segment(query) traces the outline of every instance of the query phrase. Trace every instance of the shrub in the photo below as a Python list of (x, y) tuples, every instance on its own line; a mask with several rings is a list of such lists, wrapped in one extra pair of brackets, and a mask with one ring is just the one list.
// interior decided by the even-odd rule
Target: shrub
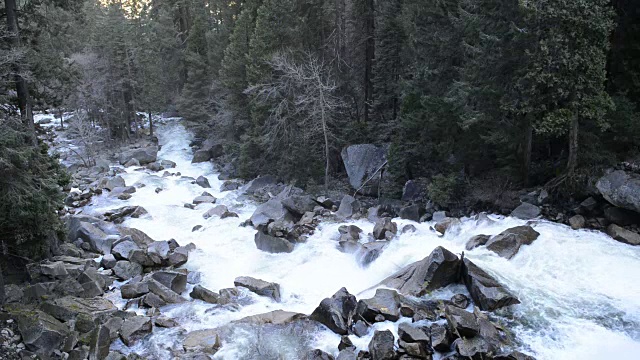
[(450, 204), (460, 196), (460, 190), (461, 186), (460, 182), (455, 174), (444, 175), (438, 174), (433, 177), (430, 184), (427, 187), (429, 197), (434, 203), (445, 207)]
[(0, 121), (0, 241), (2, 252), (30, 258), (37, 259), (47, 254), (50, 245), (49, 240), (55, 238), (56, 234), (61, 228), (57, 210), (61, 209), (63, 197), (60, 187), (66, 184), (69, 178), (56, 159), (49, 156), (46, 145), (33, 146), (29, 133), (22, 123), (12, 117)]

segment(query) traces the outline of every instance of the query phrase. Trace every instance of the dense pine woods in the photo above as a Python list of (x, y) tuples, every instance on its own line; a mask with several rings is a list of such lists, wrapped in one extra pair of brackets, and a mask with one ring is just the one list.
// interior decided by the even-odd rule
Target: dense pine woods
[[(32, 108), (78, 111), (74, 126), (93, 141), (125, 142), (142, 136), (141, 127), (153, 133), (152, 117), (138, 115), (174, 110), (186, 119), (202, 139), (212, 137), (223, 143), (226, 161), (235, 165), (239, 177), (270, 173), (303, 186), (314, 184), (328, 186), (345, 176), (339, 151), (346, 145), (360, 143), (389, 144), (391, 182), (384, 191), (391, 196), (409, 179), (424, 178), (431, 182), (432, 198), (443, 205), (464, 194), (469, 184), (524, 186), (581, 184), (598, 169), (636, 155), (640, 141), (639, 101), (640, 89), (640, 4), (630, 0), (429, 0), (195, 0), (101, 1), (84, 0), (27, 1), (5, 0), (3, 14), (8, 23), (1, 33), (2, 147), (0, 153), (2, 206), (15, 197), (31, 204), (26, 218), (49, 211), (57, 195), (50, 194), (49, 185), (59, 177), (46, 163), (46, 149), (34, 150)], [(23, 239), (18, 230), (3, 219), (1, 235), (7, 239)], [(48, 185), (15, 187), (16, 180), (29, 182), (32, 176)]]

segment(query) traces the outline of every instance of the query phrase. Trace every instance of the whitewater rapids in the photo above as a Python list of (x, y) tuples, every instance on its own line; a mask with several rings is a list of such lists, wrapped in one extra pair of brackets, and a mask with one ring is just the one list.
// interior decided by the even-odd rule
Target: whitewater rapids
[[(491, 216), (494, 222), (477, 223), (472, 219), (463, 219), (460, 230), (440, 238), (430, 229), (431, 223), (417, 224), (407, 220), (395, 219), (401, 229), (406, 224), (413, 224), (418, 231), (398, 236), (378, 259), (365, 268), (361, 267), (353, 255), (341, 253), (336, 247), (339, 225), (356, 224), (366, 233), (372, 231), (373, 223), (363, 220), (340, 223), (321, 223), (315, 234), (289, 254), (270, 254), (257, 250), (254, 241), (255, 229), (239, 227), (240, 223), (250, 217), (257, 205), (242, 196), (242, 191), (218, 192), (221, 183), (211, 163), (191, 164), (192, 153), (189, 147), (191, 136), (178, 119), (163, 119), (156, 130), (162, 148), (157, 158), (174, 161), (178, 166), (168, 171), (196, 178), (201, 175), (207, 177), (213, 188), (204, 189), (179, 176), (161, 177), (162, 174), (128, 168), (122, 176), (128, 185), (143, 183), (130, 200), (122, 201), (102, 195), (94, 197), (92, 204), (84, 209), (85, 213), (100, 214), (108, 210), (129, 205), (143, 206), (149, 213), (149, 217), (127, 220), (123, 225), (140, 229), (156, 240), (176, 239), (182, 246), (192, 242), (197, 246), (184, 268), (202, 273), (201, 285), (214, 291), (231, 287), (237, 276), (249, 276), (281, 284), (281, 303), (247, 293), (249, 301), (238, 309), (220, 309), (211, 313), (212, 305), (197, 301), (168, 306), (161, 311), (174, 319), (187, 331), (219, 327), (244, 317), (280, 309), (310, 314), (322, 300), (344, 286), (359, 299), (371, 297), (380, 281), (406, 265), (428, 256), (435, 247), (442, 246), (459, 255), (469, 237), (479, 234), (493, 235), (526, 222), (509, 217)], [(640, 248), (616, 242), (605, 234), (588, 230), (575, 231), (563, 225), (540, 221), (534, 227), (541, 235), (532, 245), (524, 246), (513, 259), (508, 260), (482, 248), (466, 251), (464, 255), (488, 272), (518, 296), (522, 304), (501, 311), (497, 314), (515, 334), (517, 349), (541, 360), (574, 359), (640, 359)], [(214, 355), (214, 359), (252, 359), (251, 350), (260, 341), (268, 342), (261, 346), (277, 346), (281, 359), (297, 359), (301, 355), (295, 341), (277, 334), (262, 340), (249, 330), (239, 331)], [(180, 344), (176, 329), (155, 329), (151, 337), (129, 349), (120, 344), (113, 345), (114, 349), (137, 352), (150, 358), (164, 359), (172, 357), (166, 348)], [(201, 215), (214, 205), (200, 205), (194, 210), (183, 207), (205, 189), (238, 214), (239, 218), (220, 219), (216, 217), (205, 220)], [(306, 347), (321, 349), (335, 356), (340, 337), (327, 330), (313, 333)], [(439, 291), (432, 296), (447, 298), (466, 289), (460, 286)], [(367, 338), (350, 337), (358, 349), (366, 349), (372, 330)], [(397, 323), (384, 322), (375, 325), (374, 329), (390, 329), (397, 335)], [(200, 231), (191, 232), (195, 225), (204, 225)], [(123, 306), (124, 302), (116, 298), (117, 305)]]

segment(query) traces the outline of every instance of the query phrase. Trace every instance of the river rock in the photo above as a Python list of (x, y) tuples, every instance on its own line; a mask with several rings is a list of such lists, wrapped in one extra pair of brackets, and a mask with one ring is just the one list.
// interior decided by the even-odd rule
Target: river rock
[(370, 355), (372, 360), (393, 360), (397, 357), (394, 349), (395, 340), (394, 336), (392, 332), (388, 330), (382, 331), (376, 330), (372, 339), (368, 347)]
[(286, 239), (274, 237), (265, 233), (258, 231), (255, 236), (254, 240), (256, 245), (259, 250), (271, 253), (291, 253), (294, 249), (295, 245)]
[(194, 154), (191, 163), (193, 164), (207, 162), (212, 159), (211, 158), (211, 154), (208, 150), (204, 149), (200, 149), (202, 150), (197, 150)]
[(217, 199), (215, 197), (208, 195), (204, 195), (206, 196), (199, 196), (193, 199), (192, 203), (195, 205), (203, 204), (207, 204), (208, 203), (212, 204), (216, 203)]
[(461, 225), (461, 221), (457, 218), (447, 217), (437, 222), (434, 226), (435, 230), (441, 233), (441, 234), (445, 234), (448, 230), (458, 227)]
[(258, 206), (252, 215), (250, 219), (255, 228), (265, 225), (271, 222), (280, 221), (293, 224), (295, 220), (289, 212), (284, 206), (282, 202), (274, 198)]
[(521, 246), (531, 244), (541, 235), (530, 226), (526, 225), (524, 226), (520, 226), (508, 229), (497, 235), (492, 237), (486, 244), (486, 248), (505, 258), (510, 259), (517, 254)]
[(611, 224), (607, 229), (607, 234), (614, 239), (621, 242), (632, 245), (640, 245), (640, 234), (625, 229), (615, 224)]
[(460, 261), (456, 255), (442, 247), (438, 247), (426, 258), (410, 265), (384, 280), (381, 284), (398, 289), (400, 293), (413, 296), (421, 296), (436, 289), (449, 285), (458, 281), (460, 266)]
[[(101, 225), (101, 220), (84, 216), (71, 216), (67, 222), (67, 237), (70, 242), (75, 242), (78, 238), (90, 245), (90, 250), (98, 253), (105, 254), (110, 253), (114, 237), (108, 235), (99, 227), (95, 224)], [(102, 226), (106, 227), (106, 222)]]
[(208, 219), (215, 216), (220, 217), (229, 211), (226, 205), (216, 205), (216, 206), (210, 209), (205, 213), (204, 212), (203, 217), (204, 219)]
[(90, 345), (89, 352), (88, 356), (89, 360), (93, 360), (106, 359), (109, 354), (109, 350), (111, 342), (110, 331), (106, 326), (100, 326), (93, 331), (90, 341)]
[(186, 290), (187, 279), (187, 275), (180, 272), (172, 271), (157, 271), (151, 275), (152, 278), (160, 283), (178, 294), (180, 294)]
[(470, 251), (471, 250), (480, 246), (486, 245), (486, 244), (489, 240), (491, 237), (487, 235), (475, 235), (468, 240), (465, 246), (466, 250)]
[(380, 182), (380, 171), (387, 161), (387, 148), (383, 147), (378, 147), (371, 144), (350, 145), (342, 150), (341, 154), (343, 161), (349, 180), (350, 185), (361, 193), (367, 195), (377, 195)]
[(119, 229), (121, 236), (130, 236), (137, 245), (141, 248), (145, 248), (154, 242), (154, 240), (141, 230), (135, 228), (121, 227)]
[(458, 307), (448, 305), (445, 308), (446, 319), (449, 326), (455, 334), (457, 334), (462, 337), (472, 337), (479, 334), (480, 330), (475, 317), (474, 314)]
[(147, 148), (135, 149), (130, 150), (123, 152), (120, 156), (119, 161), (121, 165), (126, 164), (129, 160), (134, 159), (138, 160), (140, 165), (145, 165), (156, 161), (157, 157), (158, 147), (145, 147)]
[(462, 267), (462, 279), (466, 286), (475, 304), (483, 311), (493, 311), (499, 308), (520, 303), (520, 301), (492, 277), (465, 257)]
[(89, 267), (77, 277), (77, 281), (79, 282), (83, 289), (82, 297), (90, 298), (103, 295), (105, 290), (107, 289), (107, 281), (103, 275), (98, 273), (97, 269)]
[(636, 213), (636, 212), (616, 207), (611, 206), (604, 209), (604, 214), (605, 218), (612, 223), (618, 225), (622, 226), (626, 226), (640, 223), (640, 214)]
[(310, 319), (317, 321), (324, 325), (337, 334), (342, 335), (346, 335), (348, 334), (352, 319), (357, 307), (357, 301), (355, 297), (346, 290), (346, 288), (342, 288), (330, 298), (325, 298), (310, 316)]
[(354, 225), (343, 225), (338, 228), (338, 230), (340, 234), (340, 241), (350, 241), (354, 240), (356, 241), (360, 239), (360, 234), (364, 231), (358, 227)]
[(266, 313), (249, 316), (236, 321), (236, 323), (248, 323), (256, 325), (274, 324), (275, 325), (284, 325), (292, 323), (296, 321), (301, 320), (307, 318), (307, 316), (303, 314), (294, 312), (290, 312), (281, 310), (275, 310), (270, 312)]
[(541, 210), (538, 206), (528, 203), (524, 202), (511, 212), (511, 216), (524, 220), (528, 220), (536, 218), (541, 214)]
[(251, 181), (247, 186), (245, 192), (249, 194), (254, 194), (269, 187), (277, 184), (278, 182), (276, 177), (270, 175), (266, 175), (257, 178)]
[(203, 176), (199, 176), (196, 180), (196, 184), (203, 188), (211, 188), (211, 186), (207, 178)]
[(451, 339), (452, 337), (447, 326), (433, 323), (430, 328), (430, 336), (431, 344), (434, 349), (439, 352), (446, 353), (450, 351), (451, 347)]
[(116, 277), (121, 280), (128, 280), (138, 275), (142, 274), (143, 270), (142, 266), (139, 264), (125, 260), (116, 261), (116, 265), (112, 269)]
[(408, 180), (405, 184), (403, 188), (402, 201), (418, 201), (422, 199), (424, 191), (420, 184), (414, 180)]
[(344, 218), (344, 219), (352, 217), (360, 208), (360, 202), (353, 197), (349, 195), (345, 195), (340, 203), (339, 209), (336, 214), (339, 218)]
[(169, 253), (168, 257), (166, 261), (166, 265), (169, 266), (178, 267), (184, 265), (188, 260), (188, 255), (191, 248), (188, 244), (187, 246), (183, 247), (178, 247)]
[(23, 306), (13, 306), (6, 309), (11, 316), (15, 318), (22, 337), (22, 342), (26, 345), (27, 349), (47, 359), (54, 350), (61, 349), (63, 344), (71, 332), (68, 327), (50, 315), (42, 311), (28, 308)]
[(219, 302), (220, 298), (219, 294), (218, 294), (199, 285), (196, 285), (190, 294), (191, 298), (201, 300), (208, 303), (215, 304)]
[(111, 252), (117, 260), (129, 260), (129, 254), (134, 250), (139, 250), (140, 248), (133, 240), (131, 237), (126, 237), (121, 240), (116, 242), (112, 248)]
[(340, 351), (336, 360), (356, 360), (358, 359), (356, 354), (354, 350), (350, 349), (345, 349)]
[(113, 254), (107, 254), (102, 257), (100, 264), (100, 266), (104, 268), (105, 269), (111, 269), (116, 265), (117, 261), (114, 256)]
[(236, 190), (239, 188), (241, 184), (235, 181), (227, 180), (225, 181), (224, 181), (220, 188), (220, 192), (223, 192)]
[(183, 342), (183, 347), (185, 351), (190, 352), (204, 352), (210, 354), (214, 354), (219, 349), (221, 345), (220, 338), (218, 331), (214, 329), (206, 329), (204, 330), (199, 330), (188, 333)]
[(455, 340), (453, 345), (457, 353), (464, 358), (471, 359), (485, 359), (490, 351), (489, 345), (485, 339), (479, 336), (473, 337), (467, 337), (459, 338)]
[(120, 332), (120, 337), (123, 342), (128, 346), (132, 345), (140, 339), (148, 334), (152, 332), (152, 323), (150, 317), (142, 316), (136, 316), (125, 319), (121, 327)]
[(186, 301), (186, 300), (168, 287), (164, 285), (152, 278), (149, 278), (144, 281), (147, 283), (150, 292), (156, 295), (161, 298), (164, 302), (169, 303), (181, 303)]
[(421, 218), (420, 212), (421, 208), (418, 204), (414, 204), (400, 209), (399, 214), (400, 218), (413, 221), (416, 222), (420, 222), (420, 218)]
[(294, 195), (286, 198), (282, 200), (282, 204), (286, 210), (287, 210), (292, 214), (298, 217), (302, 217), (305, 213), (309, 212), (313, 212), (314, 208), (319, 205), (308, 195)]
[(159, 265), (167, 261), (168, 255), (171, 250), (167, 241), (154, 241), (153, 243), (149, 244), (147, 250), (147, 254), (152, 261), (157, 265)]
[(125, 284), (121, 286), (121, 295), (123, 299), (132, 299), (137, 298), (149, 293), (149, 288), (147, 282), (137, 282)]
[(263, 296), (269, 297), (279, 303), (281, 299), (280, 288), (279, 284), (267, 282), (262, 280), (244, 276), (245, 277), (239, 277), (234, 280), (234, 285), (237, 286), (244, 287), (257, 294)]
[(596, 185), (598, 190), (606, 200), (615, 206), (634, 211), (640, 213), (640, 175), (620, 170), (616, 170), (600, 178)]
[(61, 321), (67, 322), (74, 319), (80, 314), (88, 316), (101, 322), (105, 320), (118, 310), (112, 302), (107, 299), (101, 297), (97, 297), (88, 299), (68, 296), (47, 301), (42, 304), (41, 309), (52, 316)]
[(382, 315), (384, 319), (394, 322), (400, 319), (400, 308), (401, 302), (400, 297), (395, 290), (385, 289), (377, 289), (374, 297), (370, 299), (363, 299), (358, 302), (357, 309), (357, 315), (371, 323), (376, 322), (376, 318), (380, 315)]
[(393, 238), (397, 232), (397, 225), (394, 221), (393, 223), (390, 218), (380, 218), (376, 223), (373, 230), (373, 235), (376, 240), (380, 240)]
[(331, 355), (319, 349), (314, 349), (316, 350), (311, 350), (306, 353), (302, 358), (302, 360), (335, 360), (335, 358)]
[(341, 246), (344, 246), (345, 252), (349, 252), (349, 249), (344, 245), (348, 245), (345, 243), (351, 243), (350, 246), (355, 246), (356, 250), (356, 256), (359, 262), (362, 266), (366, 266), (370, 264), (374, 261), (381, 255), (388, 245), (390, 241), (377, 241), (369, 242), (363, 245), (356, 242), (349, 241), (347, 242), (341, 242)]
[(581, 229), (585, 227), (586, 223), (586, 219), (581, 215), (575, 215), (569, 219), (569, 223), (572, 229), (575, 230)]

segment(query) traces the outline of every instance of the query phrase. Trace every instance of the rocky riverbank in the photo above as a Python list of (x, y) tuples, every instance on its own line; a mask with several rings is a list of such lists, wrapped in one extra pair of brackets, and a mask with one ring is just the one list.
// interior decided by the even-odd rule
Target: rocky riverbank
[[(267, 254), (267, 261), (286, 267), (290, 257), (302, 256), (301, 251), (319, 243), (318, 233), (335, 229), (328, 236), (329, 246), (355, 262), (360, 270), (382, 266), (403, 239), (425, 231), (424, 222), (431, 223), (430, 236), (445, 238), (459, 237), (462, 229), (470, 224), (490, 230), (496, 221), (483, 213), (462, 219), (414, 201), (377, 203), (345, 194), (338, 200), (316, 196), (266, 175), (245, 184), (222, 173), (218, 182), (205, 175), (181, 174), (176, 170), (178, 159), (162, 159), (158, 152), (163, 145), (152, 141), (139, 143), (116, 153), (123, 154), (89, 169), (75, 168), (64, 215), (68, 236), (55, 255), (45, 262), (30, 264), (24, 283), (6, 285), (6, 300), (0, 330), (8, 349), (4, 358), (30, 357), (70, 359), (204, 358), (379, 359), (532, 359), (517, 350), (523, 347), (506, 317), (518, 304), (533, 301), (530, 297), (522, 298), (502, 282), (503, 274), (485, 270), (477, 262), (446, 246), (432, 247), (428, 256), (379, 278), (370, 296), (362, 296), (366, 291), (349, 293), (350, 286), (328, 293), (307, 312), (291, 310), (297, 296), (277, 281), (250, 273), (236, 275), (226, 287), (209, 287), (204, 278), (224, 275), (203, 273), (186, 266), (194, 254), (203, 257), (196, 245), (184, 243), (185, 232), (173, 239), (155, 239), (139, 229), (127, 226), (136, 220), (159, 221), (152, 216), (158, 211), (143, 204), (129, 202), (140, 192), (172, 198), (171, 212), (186, 211), (198, 214), (199, 224), (189, 228), (195, 235), (224, 220), (226, 224), (240, 224), (254, 239), (244, 238), (256, 252)], [(530, 193), (511, 215), (531, 222), (462, 239), (464, 249), (512, 262), (522, 250), (537, 245), (544, 223), (535, 219), (545, 212), (544, 193)], [(182, 309), (191, 304), (205, 308), (205, 314), (234, 314), (254, 306), (261, 301), (272, 311), (250, 311), (248, 317), (231, 316), (215, 326), (187, 324)], [(587, 202), (584, 206), (585, 225), (607, 210)], [(254, 334), (239, 353), (226, 350), (246, 333)], [(215, 157), (210, 150), (199, 150), (191, 161), (196, 164), (205, 163)], [(153, 350), (146, 344), (161, 333), (173, 339)], [(235, 203), (220, 201), (225, 194), (233, 194), (238, 203), (252, 203), (250, 213)], [(335, 335), (334, 345), (318, 347), (314, 337)], [(169, 180), (189, 187), (188, 198), (176, 188), (162, 186)], [(110, 208), (96, 213), (95, 201), (110, 204)], [(132, 174), (139, 174), (149, 180), (126, 183)], [(405, 197), (409, 198), (411, 186), (406, 186)], [(252, 261), (242, 257), (232, 261)]]

